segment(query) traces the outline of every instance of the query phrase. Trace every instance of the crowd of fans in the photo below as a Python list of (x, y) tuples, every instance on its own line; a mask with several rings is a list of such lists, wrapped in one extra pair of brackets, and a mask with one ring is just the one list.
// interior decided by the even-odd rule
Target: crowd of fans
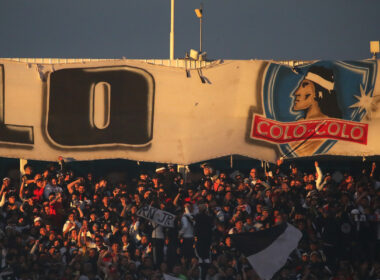
[[(135, 179), (110, 184), (108, 180), (95, 174), (75, 174), (61, 157), (58, 164), (50, 164), (42, 173), (37, 173), (30, 164), (24, 166), (25, 173), (19, 181), (3, 178), (0, 193), (0, 279), (20, 279), (24, 280), (51, 279), (65, 280), (74, 279), (84, 280), (103, 279), (163, 279), (164, 273), (183, 280), (210, 279), (259, 279), (246, 259), (234, 245), (230, 236), (237, 233), (260, 231), (284, 222), (291, 223), (301, 231), (303, 235), (298, 247), (290, 256), (286, 265), (275, 275), (275, 279), (380, 279), (380, 184), (376, 176), (376, 165), (357, 173), (326, 172), (315, 161), (315, 172), (305, 173), (294, 165), (286, 169), (280, 160), (273, 168), (252, 168), (249, 173), (219, 171), (206, 164), (202, 165), (202, 174), (198, 177), (187, 174), (186, 178), (177, 172), (174, 166), (161, 167), (151, 173), (142, 171)], [(175, 227), (164, 227), (137, 215), (137, 210), (145, 204), (176, 215)]]

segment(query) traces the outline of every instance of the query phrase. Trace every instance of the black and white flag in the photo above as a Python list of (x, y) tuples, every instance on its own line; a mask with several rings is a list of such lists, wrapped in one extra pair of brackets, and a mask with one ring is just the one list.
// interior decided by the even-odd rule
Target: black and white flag
[(302, 236), (302, 232), (290, 224), (284, 222), (283, 224), (261, 231), (231, 235), (237, 249), (239, 249), (247, 258), (249, 262), (260, 278), (264, 280), (271, 279), (278, 270), (284, 266), (291, 252), (297, 247), (298, 243)]

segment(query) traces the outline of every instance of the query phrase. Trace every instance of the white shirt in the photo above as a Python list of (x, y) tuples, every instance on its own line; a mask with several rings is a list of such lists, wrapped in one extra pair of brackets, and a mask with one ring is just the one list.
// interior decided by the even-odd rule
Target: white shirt
[(50, 194), (53, 193), (62, 193), (62, 191), (63, 191), (61, 187), (57, 185), (55, 186), (48, 184), (47, 184), (44, 190), (43, 195), (45, 200), (47, 200)]
[(193, 238), (194, 236), (194, 231), (193, 226), (189, 220), (191, 218), (189, 214), (184, 214), (181, 219), (181, 224), (182, 226), (178, 234), (184, 238)]
[(152, 237), (152, 238), (163, 239), (165, 238), (164, 231), (164, 230), (163, 226), (160, 225), (153, 222), (151, 222), (152, 226), (153, 226)]
[(136, 243), (137, 243), (141, 240), (141, 236), (139, 232), (140, 221), (139, 223), (138, 219), (134, 224), (131, 224), (129, 229), (129, 233), (131, 237), (134, 241)]
[[(81, 223), (77, 222), (79, 221), (75, 221), (71, 222), (70, 220), (67, 220), (64, 225), (63, 227), (63, 231), (64, 233), (67, 229), (70, 223), (75, 223), (76, 227), (76, 228), (81, 228)], [(70, 231), (75, 228), (75, 227), (72, 227), (70, 230)]]

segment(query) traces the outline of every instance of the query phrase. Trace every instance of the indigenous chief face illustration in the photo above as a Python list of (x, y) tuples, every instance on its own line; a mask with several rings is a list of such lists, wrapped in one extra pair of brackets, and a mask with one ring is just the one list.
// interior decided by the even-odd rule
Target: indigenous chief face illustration
[(304, 119), (336, 118), (341, 118), (342, 114), (337, 102), (336, 92), (334, 89), (334, 78), (332, 70), (321, 66), (312, 66), (309, 70), (297, 89), (295, 89), (292, 110), (295, 111), (304, 111)]
[[(332, 70), (321, 66), (312, 66), (308, 71), (293, 94), (294, 97), (292, 107), (292, 111), (303, 111), (303, 119), (309, 119), (341, 118), (343, 117), (337, 101), (337, 93), (334, 89), (334, 76)], [(323, 144), (326, 140), (305, 140), (290, 143), (289, 145), (293, 152), (300, 156), (308, 156), (314, 154)]]

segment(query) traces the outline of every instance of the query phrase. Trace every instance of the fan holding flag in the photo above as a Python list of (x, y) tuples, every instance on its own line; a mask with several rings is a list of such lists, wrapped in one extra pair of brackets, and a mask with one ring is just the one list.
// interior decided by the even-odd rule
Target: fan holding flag
[(301, 232), (289, 223), (283, 223), (270, 228), (254, 232), (235, 234), (231, 235), (232, 238), (237, 249), (241, 251), (246, 257), (253, 268), (262, 280), (266, 280), (271, 279), (276, 272), (285, 265), (290, 254), (297, 246), (302, 236)]

